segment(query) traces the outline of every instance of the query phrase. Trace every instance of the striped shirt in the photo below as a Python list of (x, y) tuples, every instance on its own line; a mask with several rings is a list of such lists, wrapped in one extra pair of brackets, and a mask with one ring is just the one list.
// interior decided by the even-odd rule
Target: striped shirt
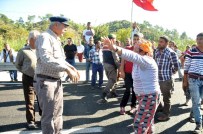
[(179, 69), (179, 65), (178, 58), (176, 54), (173, 50), (169, 48), (165, 48), (162, 52), (158, 49), (155, 50), (154, 54), (154, 58), (158, 66), (159, 71), (158, 72), (159, 77), (159, 81), (164, 81), (172, 79), (172, 75)]
[(135, 94), (141, 95), (154, 93), (157, 92), (159, 93), (160, 92), (160, 88), (158, 78), (158, 68), (156, 63), (153, 58), (146, 55), (144, 56), (142, 56), (130, 50), (122, 49), (122, 53), (121, 57), (125, 60), (127, 60), (131, 62), (133, 62), (133, 68), (132, 72), (133, 84)]
[(203, 52), (202, 52), (196, 47), (188, 51), (187, 52), (185, 58), (184, 69), (184, 73), (189, 75), (190, 76), (194, 75), (198, 76), (202, 76), (203, 78)]
[(91, 48), (89, 55), (90, 53), (89, 57), (91, 62), (95, 64), (102, 64), (103, 60), (103, 54), (101, 48), (100, 50), (96, 50), (96, 48), (92, 49)]
[(61, 44), (60, 38), (58, 37), (57, 36), (52, 30), (48, 29), (48, 30), (40, 35), (37, 39), (35, 43), (36, 47), (37, 63), (36, 70), (35, 74), (40, 74), (56, 78), (60, 78), (64, 75), (64, 71), (65, 71), (68, 65), (68, 64), (65, 60), (65, 55), (62, 47)]

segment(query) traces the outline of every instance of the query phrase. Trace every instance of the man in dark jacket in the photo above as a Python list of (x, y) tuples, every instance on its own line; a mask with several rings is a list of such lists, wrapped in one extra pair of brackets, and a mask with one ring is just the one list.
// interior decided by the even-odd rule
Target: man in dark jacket
[[(108, 82), (106, 86), (102, 95), (102, 99), (98, 100), (98, 103), (106, 103), (107, 101), (107, 96), (110, 97), (117, 97), (118, 95), (116, 94), (115, 87), (114, 87), (116, 83), (117, 79), (117, 74), (119, 66), (119, 58), (117, 54), (112, 52), (104, 43), (103, 52), (103, 63), (107, 78), (108, 78)], [(107, 37), (114, 42), (115, 45), (116, 42), (116, 36), (112, 34), (111, 34)]]

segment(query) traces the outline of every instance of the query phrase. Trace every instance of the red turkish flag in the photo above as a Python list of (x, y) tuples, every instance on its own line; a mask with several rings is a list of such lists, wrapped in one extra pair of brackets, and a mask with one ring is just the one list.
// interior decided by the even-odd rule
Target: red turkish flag
[(134, 3), (138, 6), (144, 9), (144, 10), (151, 11), (158, 11), (157, 8), (156, 10), (152, 4), (154, 0), (133, 0)]

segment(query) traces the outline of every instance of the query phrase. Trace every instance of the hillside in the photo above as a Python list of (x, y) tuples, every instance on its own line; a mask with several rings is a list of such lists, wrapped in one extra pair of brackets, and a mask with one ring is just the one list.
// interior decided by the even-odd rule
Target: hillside
[[(15, 50), (19, 50), (25, 44), (29, 31), (33, 29), (36, 29), (40, 31), (45, 31), (49, 24), (48, 18), (53, 15), (52, 14), (48, 14), (44, 16), (38, 16), (39, 20), (41, 21), (35, 23), (34, 21), (37, 17), (37, 16), (33, 15), (29, 15), (28, 17), (28, 21), (26, 22), (25, 23), (21, 17), (16, 21), (10, 19), (6, 16), (4, 14), (0, 14), (0, 50), (2, 50), (4, 42), (8, 42)], [(191, 45), (195, 43), (192, 39), (188, 37), (186, 33), (184, 32), (180, 34), (178, 32), (176, 29), (169, 30), (157, 25), (153, 26), (149, 22), (145, 21), (142, 23), (138, 24), (142, 33), (143, 33), (146, 39), (157, 42), (160, 36), (165, 35), (169, 37), (172, 40), (176, 42), (180, 49), (184, 50), (186, 45)], [(110, 33), (115, 33), (121, 42), (125, 42), (125, 39), (130, 36), (131, 28), (131, 22), (124, 20), (120, 20), (122, 21), (115, 21), (109, 22), (105, 24), (94, 27), (95, 33), (96, 31), (95, 40), (99, 40), (101, 36), (106, 36)], [(80, 24), (70, 20), (70, 27), (67, 32), (62, 38), (62, 41), (65, 41), (66, 38), (71, 37), (74, 39), (76, 44), (77, 44), (78, 40), (82, 38), (82, 33), (86, 26), (85, 24)]]

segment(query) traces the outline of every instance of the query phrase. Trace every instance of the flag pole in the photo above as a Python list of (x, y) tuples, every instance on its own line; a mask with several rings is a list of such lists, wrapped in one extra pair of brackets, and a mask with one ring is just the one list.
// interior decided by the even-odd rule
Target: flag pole
[(131, 23), (134, 23), (132, 22), (133, 20), (133, 0), (132, 0), (131, 13)]
[[(131, 13), (131, 26), (133, 23), (133, 3), (134, 5), (133, 1), (134, 0), (132, 0)], [(131, 42), (133, 46), (133, 41), (132, 32), (131, 34)]]

